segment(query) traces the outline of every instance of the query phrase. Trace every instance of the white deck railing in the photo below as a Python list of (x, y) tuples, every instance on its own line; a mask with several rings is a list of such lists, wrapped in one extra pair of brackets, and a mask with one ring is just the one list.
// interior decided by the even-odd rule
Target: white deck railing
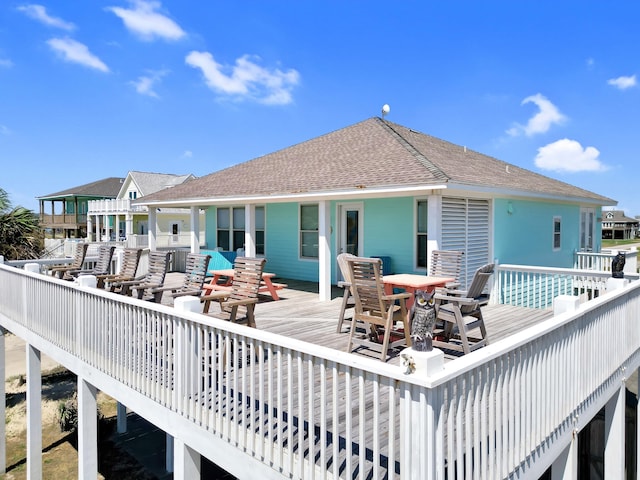
[(611, 263), (619, 251), (625, 255), (625, 264), (624, 269), (625, 273), (637, 273), (638, 266), (637, 257), (638, 252), (635, 247), (630, 249), (619, 249), (604, 250), (598, 253), (592, 252), (575, 252), (575, 267), (578, 269), (604, 271), (611, 272)]
[[(532, 308), (551, 308), (553, 304), (553, 299), (559, 295), (579, 296), (584, 301), (597, 297), (607, 291), (607, 283), (611, 276), (611, 272), (547, 267), (540, 267), (504, 264), (496, 266), (491, 289), (491, 304), (504, 304)], [(625, 278), (635, 280), (639, 277), (637, 273), (625, 273)]]
[(104, 200), (90, 200), (88, 203), (88, 210), (87, 215), (98, 215), (107, 214), (111, 215), (116, 214), (124, 214), (132, 212), (140, 212), (147, 211), (146, 207), (136, 205), (132, 207), (130, 199), (106, 199)]
[[(5, 327), (20, 326), (43, 338), (44, 352), (60, 359), (59, 350), (81, 362), (98, 388), (127, 405), (127, 388), (163, 409), (163, 416), (148, 419), (164, 429), (181, 422), (191, 426), (169, 432), (222, 467), (226, 461), (215, 443), (220, 441), (246, 454), (247, 461), (262, 464), (267, 471), (289, 478), (349, 478), (362, 476), (417, 479), (539, 477), (571, 441), (574, 431), (584, 426), (624, 382), (625, 373), (639, 367), (640, 329), (636, 328), (640, 307), (640, 281), (581, 305), (578, 311), (564, 314), (449, 363), (437, 374), (425, 378), (405, 374), (399, 367), (213, 319), (123, 297), (0, 265), (0, 322)], [(111, 389), (108, 382), (99, 383), (102, 374), (123, 386)]]

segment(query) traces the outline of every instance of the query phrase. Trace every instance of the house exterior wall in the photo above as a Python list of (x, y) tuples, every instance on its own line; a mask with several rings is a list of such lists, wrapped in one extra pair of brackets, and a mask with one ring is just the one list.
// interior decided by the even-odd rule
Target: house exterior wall
[[(573, 268), (574, 252), (579, 250), (580, 220), (580, 205), (533, 201), (501, 198), (494, 201), (494, 256), (500, 263), (507, 264), (543, 265), (553, 267)], [(561, 217), (561, 247), (556, 251), (553, 246), (553, 226), (555, 217)], [(594, 247), (599, 250), (598, 229), (596, 224)]]
[[(579, 249), (580, 221), (580, 205), (505, 198), (493, 199), (493, 227), (489, 251), (501, 263), (572, 268), (574, 260), (574, 252)], [(394, 273), (425, 273), (425, 269), (416, 268), (416, 197), (364, 199), (353, 203), (360, 203), (363, 207), (363, 226), (362, 251), (364, 256), (382, 256), (391, 257), (391, 267)], [(286, 278), (314, 281), (318, 281), (318, 260), (300, 258), (299, 202), (270, 204), (266, 206), (265, 255), (268, 261), (266, 270)], [(204, 234), (207, 248), (216, 248), (216, 207), (206, 209)], [(331, 201), (331, 233), (330, 244), (332, 259), (338, 255), (338, 206), (340, 202)], [(557, 216), (561, 219), (561, 247), (556, 250), (553, 246), (554, 220)], [(596, 223), (595, 236), (596, 248), (600, 250), (598, 221)], [(164, 232), (170, 228), (168, 222), (161, 226), (159, 218), (159, 229)], [(335, 283), (337, 270), (333, 270), (332, 279)], [(596, 208), (596, 216), (601, 214)]]

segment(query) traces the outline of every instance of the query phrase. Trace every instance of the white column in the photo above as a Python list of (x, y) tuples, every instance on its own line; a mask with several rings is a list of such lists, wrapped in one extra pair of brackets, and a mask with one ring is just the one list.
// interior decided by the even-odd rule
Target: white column
[(149, 241), (148, 244), (150, 251), (155, 251), (157, 243), (156, 239), (157, 223), (157, 209), (154, 207), (149, 207), (148, 214), (148, 237)]
[(427, 217), (427, 239), (427, 271), (429, 271), (431, 267), (431, 251), (441, 249), (442, 239), (441, 223), (442, 221), (442, 197), (439, 195), (429, 195), (427, 201)]
[(26, 350), (27, 389), (26, 394), (27, 422), (27, 478), (32, 479), (42, 479), (42, 423), (41, 400), (41, 356), (40, 351), (27, 343)]
[(131, 234), (132, 235), (133, 233), (133, 214), (128, 212), (125, 217), (125, 236), (128, 240)]
[(199, 214), (200, 208), (197, 206), (192, 206), (190, 210), (191, 229), (190, 240), (191, 244), (190, 247), (192, 253), (200, 253), (200, 218)]
[(331, 237), (330, 214), (330, 202), (326, 201), (321, 201), (318, 206), (319, 210), (319, 236), (318, 240), (319, 256), (318, 260), (319, 266), (319, 297), (320, 301), (327, 301), (331, 300), (331, 252), (330, 245)]
[(571, 443), (566, 448), (555, 460), (552, 465), (551, 472), (551, 480), (577, 480), (578, 476), (578, 445), (579, 437), (577, 432), (574, 433)]
[(175, 457), (174, 448), (174, 438), (168, 433), (166, 433), (165, 446), (166, 455), (165, 458), (166, 467), (166, 471), (172, 473), (174, 470), (174, 455)]
[[(6, 372), (6, 361), (5, 338), (6, 330), (0, 326), (0, 399), (5, 399), (6, 390), (5, 386)], [(6, 426), (4, 421), (0, 421), (0, 474), (4, 474), (6, 471)], [(0, 419), (6, 419), (6, 403), (4, 400), (0, 402)], [(2, 263), (2, 259), (0, 255), (0, 264)]]
[(97, 242), (101, 242), (100, 229), (100, 215), (96, 215), (95, 232), (96, 235), (95, 240)]
[(98, 460), (97, 447), (98, 443), (97, 432), (97, 388), (90, 384), (82, 378), (78, 377), (78, 476), (79, 480), (97, 478), (98, 472)]
[(114, 222), (114, 226), (115, 240), (118, 241), (120, 240), (120, 215), (116, 214), (114, 218), (115, 218)]
[(110, 236), (111, 228), (110, 221), (113, 216), (107, 215), (106, 214), (104, 220), (105, 232), (105, 236), (108, 242), (109, 240), (110, 242)]
[(625, 478), (625, 393), (626, 391), (624, 383), (617, 392), (605, 405), (605, 425), (604, 478), (609, 479), (621, 479)]
[(91, 215), (87, 215), (87, 240), (90, 242), (92, 242), (93, 233), (92, 228), (93, 228), (93, 224)]
[(174, 480), (190, 480), (200, 478), (201, 460), (200, 455), (194, 450), (178, 439), (174, 439)]
[(256, 224), (255, 219), (255, 205), (251, 205), (247, 204), (245, 207), (245, 257), (256, 257), (255, 227)]

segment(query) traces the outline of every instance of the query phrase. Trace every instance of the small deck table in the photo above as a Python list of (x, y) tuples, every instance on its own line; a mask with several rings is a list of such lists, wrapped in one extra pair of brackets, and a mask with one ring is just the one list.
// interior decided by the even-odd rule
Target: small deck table
[[(234, 276), (234, 269), (222, 269), (218, 270), (212, 270), (213, 277), (210, 283), (203, 285), (203, 295), (209, 295), (211, 292), (216, 291), (229, 290)], [(286, 287), (286, 284), (274, 283), (272, 282), (272, 278), (275, 277), (275, 273), (262, 272), (262, 284), (259, 289), (259, 293), (269, 293), (274, 300), (280, 300), (276, 290), (280, 290)], [(226, 279), (223, 283), (219, 283), (222, 278)]]
[[(383, 275), (383, 281), (386, 295), (392, 295), (394, 287), (404, 289), (408, 292), (414, 294), (416, 290), (432, 291), (436, 288), (445, 286), (448, 282), (454, 282), (456, 278), (450, 277), (429, 276), (416, 274), (395, 274), (391, 275)], [(410, 309), (414, 301), (413, 296), (407, 300), (407, 308)]]

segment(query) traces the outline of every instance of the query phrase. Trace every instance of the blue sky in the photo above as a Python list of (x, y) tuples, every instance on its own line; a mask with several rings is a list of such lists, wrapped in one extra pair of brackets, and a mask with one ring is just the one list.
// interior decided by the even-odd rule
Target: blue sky
[(23, 3), (10, 0), (0, 3), (0, 186), (9, 192), (12, 202), (38, 211), (37, 197), (112, 176), (126, 176), (128, 170), (203, 175), (306, 140), (380, 114), (382, 105), (390, 105), (389, 120), (615, 199), (628, 216), (640, 215), (637, 137), (640, 130), (640, 88), (637, 77), (640, 68), (640, 2), (539, 1), (251, 1), (236, 2), (196, 1), (61, 0)]

